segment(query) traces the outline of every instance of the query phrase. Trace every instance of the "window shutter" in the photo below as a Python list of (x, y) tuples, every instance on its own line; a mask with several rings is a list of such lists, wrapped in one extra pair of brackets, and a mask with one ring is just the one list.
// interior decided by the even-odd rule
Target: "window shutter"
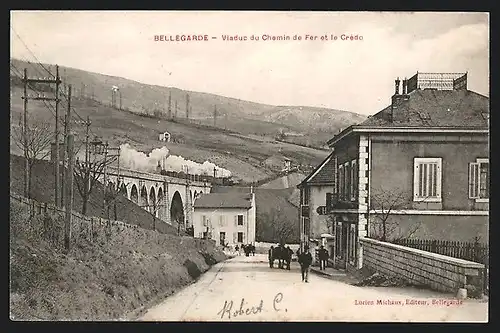
[(236, 214), (234, 217), (234, 224), (236, 228), (237, 226), (238, 221), (238, 217)]
[(436, 170), (436, 179), (434, 180), (436, 183), (436, 192), (437, 190), (436, 197), (439, 198), (441, 197), (441, 195), (442, 173), (441, 169), (442, 165), (441, 162), (440, 162), (435, 165)]
[(237, 241), (237, 233), (235, 232), (233, 232), (233, 243), (236, 243)]
[(474, 199), (480, 198), (479, 197), (479, 163), (470, 163), (469, 166), (469, 198)]

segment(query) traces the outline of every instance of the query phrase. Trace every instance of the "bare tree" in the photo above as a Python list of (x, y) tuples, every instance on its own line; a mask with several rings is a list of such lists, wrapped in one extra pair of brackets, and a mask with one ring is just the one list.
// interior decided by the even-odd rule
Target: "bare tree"
[(276, 207), (267, 212), (262, 214), (259, 218), (260, 222), (256, 231), (257, 238), (263, 241), (268, 241), (282, 243), (293, 242), (296, 231), (292, 223), (286, 219), (285, 215), (280, 207)]
[(376, 211), (369, 215), (374, 218), (370, 221), (371, 226), (370, 233), (370, 237), (376, 239), (383, 241), (394, 241), (409, 238), (415, 234), (420, 229), (421, 223), (417, 223), (413, 225), (407, 230), (403, 231), (398, 221), (391, 218), (396, 210), (404, 214), (405, 210), (411, 203), (411, 201), (407, 199), (407, 194), (405, 191), (397, 190), (387, 190), (380, 188), (381, 189), (374, 190), (371, 196), (371, 205), (370, 209)]
[(100, 177), (101, 177), (104, 171), (105, 167), (116, 161), (117, 157), (103, 158), (97, 154), (89, 154), (89, 161), (82, 161), (77, 158), (74, 168), (75, 182), (78, 191), (82, 199), (82, 206), (81, 213), (85, 215), (87, 211), (88, 201), (93, 190)]
[(28, 172), (27, 181), (28, 183), (26, 187), (28, 190), (27, 196), (31, 198), (32, 173), (33, 167), (36, 161), (46, 158), (50, 153), (50, 146), (53, 135), (50, 124), (46, 122), (36, 122), (28, 120), (28, 125), (25, 130), (20, 118), (20, 122), (18, 126), (12, 128), (11, 136), (16, 146), (24, 152), (24, 156), (28, 162)]

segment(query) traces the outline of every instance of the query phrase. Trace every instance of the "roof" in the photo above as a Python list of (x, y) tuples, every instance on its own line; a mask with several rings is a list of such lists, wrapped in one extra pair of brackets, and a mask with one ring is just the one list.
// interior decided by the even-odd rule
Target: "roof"
[(359, 124), (350, 126), (327, 142), (331, 145), (339, 140), (353, 130), (361, 130), (369, 132), (370, 130), (395, 129), (422, 129), (427, 131), (438, 130), (465, 130), (469, 129), (478, 130), (489, 130), (489, 98), (475, 92), (468, 90), (446, 90), (419, 89), (409, 92), (407, 100), (402, 101), (401, 105), (397, 109), (392, 122), (391, 119), (391, 104)]
[(211, 193), (207, 194), (203, 194), (195, 200), (194, 204), (194, 208), (243, 208), (248, 209), (252, 207), (252, 194), (248, 193)]
[(376, 114), (370, 117), (359, 125), (362, 126), (405, 126), (428, 127), (488, 127), (488, 122), (483, 113), (489, 114), (489, 98), (469, 90), (423, 90), (417, 89), (408, 94), (409, 99), (403, 102), (401, 106), (397, 109), (398, 115), (392, 123), (390, 120), (391, 104)]
[(335, 182), (335, 177), (334, 179), (335, 171), (335, 161), (332, 157), (334, 156), (332, 152), (327, 158), (306, 177), (298, 186), (309, 184), (331, 184)]

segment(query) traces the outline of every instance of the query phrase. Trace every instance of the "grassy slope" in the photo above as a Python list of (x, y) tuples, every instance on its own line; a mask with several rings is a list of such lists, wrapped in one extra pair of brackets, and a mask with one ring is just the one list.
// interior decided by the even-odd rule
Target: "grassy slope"
[[(74, 107), (82, 117), (90, 116), (92, 123), (92, 131), (115, 146), (128, 142), (136, 149), (146, 151), (163, 146), (157, 139), (158, 133), (167, 130), (173, 135), (174, 139), (184, 143), (169, 143), (165, 144), (172, 154), (178, 155), (202, 163), (207, 160), (232, 171), (237, 179), (250, 182), (258, 180), (273, 174), (272, 168), (263, 168), (260, 163), (267, 158), (281, 150), (281, 154), (292, 159), (293, 164), (312, 165), (317, 165), (326, 157), (328, 152), (284, 143), (278, 143), (273, 140), (255, 136), (249, 137), (243, 135), (226, 133), (219, 130), (198, 127), (192, 124), (175, 123), (164, 120), (159, 120), (121, 111), (97, 104), (88, 100), (79, 100), (75, 98), (72, 103)], [(17, 124), (22, 114), (22, 89), (14, 85), (11, 89), (11, 126)], [(29, 110), (31, 116), (38, 121), (46, 120), (54, 123), (54, 115), (40, 102), (30, 101)], [(83, 142), (85, 135), (85, 129), (83, 125), (72, 126), (77, 135), (77, 141)], [(20, 154), (11, 141), (11, 151)]]
[(141, 306), (150, 306), (190, 283), (215, 262), (226, 259), (224, 254), (217, 250), (209, 243), (191, 238), (162, 234), (140, 228), (120, 230), (114, 227), (110, 241), (101, 236), (92, 243), (82, 237), (74, 241), (70, 253), (64, 254), (60, 248), (48, 242), (48, 237), (39, 235), (44, 222), (37, 218), (31, 219), (21, 212), (19, 203), (12, 201), (10, 211), (10, 318), (16, 320), (113, 320), (128, 317)]
[[(340, 110), (303, 106), (276, 106), (257, 103), (206, 93), (187, 91), (171, 87), (149, 85), (119, 77), (109, 76), (66, 67), (59, 67), (64, 82), (72, 84), (78, 96), (84, 84), (84, 94), (90, 95), (92, 86), (96, 99), (108, 105), (111, 103), (111, 88), (114, 84), (120, 88), (122, 95), (122, 106), (135, 112), (148, 113), (153, 114), (154, 110), (161, 110), (166, 114), (169, 92), (172, 97), (172, 109), (178, 101), (178, 117), (185, 118), (186, 112), (186, 93), (190, 93), (190, 117), (194, 118), (203, 123), (212, 125), (214, 108), (216, 104), (219, 115), (215, 126), (233, 130), (244, 134), (275, 135), (282, 129), (286, 131), (295, 131), (304, 133), (309, 141), (319, 144), (325, 137), (329, 138), (341, 128), (363, 121), (365, 117), (355, 113)], [(12, 63), (20, 70), (27, 66), (29, 73), (35, 73), (43, 71), (16, 59), (11, 59)], [(55, 73), (55, 66), (45, 65), (51, 72)]]

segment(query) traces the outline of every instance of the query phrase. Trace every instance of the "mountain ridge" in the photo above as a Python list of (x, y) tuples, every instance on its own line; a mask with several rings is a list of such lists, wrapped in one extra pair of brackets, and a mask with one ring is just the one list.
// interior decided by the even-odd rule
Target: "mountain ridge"
[[(59, 66), (59, 73), (65, 84), (73, 84), (74, 94), (88, 96), (93, 95), (95, 99), (110, 105), (112, 101), (111, 86), (117, 86), (120, 90), (122, 108), (137, 113), (151, 115), (157, 113), (166, 117), (168, 113), (168, 97), (172, 95), (172, 116), (175, 112), (175, 101), (177, 101), (177, 118), (185, 118), (188, 112), (190, 120), (234, 130), (243, 134), (251, 134), (275, 136), (284, 131), (304, 133), (304, 138), (293, 138), (292, 142), (320, 147), (341, 128), (363, 121), (367, 117), (353, 112), (317, 106), (291, 105), (273, 105), (226, 96), (209, 92), (202, 92), (178, 88), (173, 86), (164, 86), (146, 83), (114, 75), (99, 73), (66, 66)], [(25, 67), (31, 72), (30, 67), (35, 65), (19, 59), (11, 58), (11, 62), (18, 68)], [(49, 64), (43, 64), (51, 73), (55, 73), (55, 65)], [(189, 94), (189, 109), (186, 113), (186, 94)], [(214, 121), (214, 111), (217, 107), (217, 114)]]

